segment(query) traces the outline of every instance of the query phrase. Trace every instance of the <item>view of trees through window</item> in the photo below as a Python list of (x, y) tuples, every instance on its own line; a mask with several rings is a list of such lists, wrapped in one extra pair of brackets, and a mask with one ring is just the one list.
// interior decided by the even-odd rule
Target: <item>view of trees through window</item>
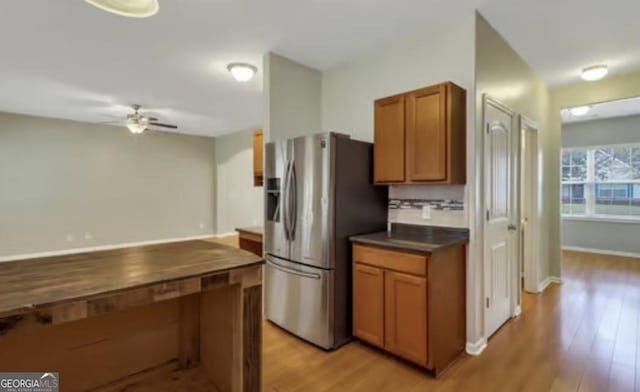
[(640, 145), (618, 145), (616, 146), (564, 149), (562, 153), (561, 172), (562, 184), (561, 191), (562, 213), (566, 215), (599, 216), (615, 216), (636, 217), (640, 220)]

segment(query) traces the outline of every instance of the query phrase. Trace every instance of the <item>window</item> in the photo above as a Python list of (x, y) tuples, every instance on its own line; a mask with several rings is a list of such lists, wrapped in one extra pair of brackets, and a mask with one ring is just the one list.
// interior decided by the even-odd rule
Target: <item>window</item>
[(587, 180), (587, 154), (586, 150), (565, 150), (562, 156), (562, 214), (583, 214), (586, 212), (585, 187), (585, 183)]
[(562, 215), (584, 216), (623, 217), (640, 219), (640, 144), (638, 145), (624, 145), (570, 149), (563, 149), (562, 154), (561, 174), (562, 182), (561, 193)]

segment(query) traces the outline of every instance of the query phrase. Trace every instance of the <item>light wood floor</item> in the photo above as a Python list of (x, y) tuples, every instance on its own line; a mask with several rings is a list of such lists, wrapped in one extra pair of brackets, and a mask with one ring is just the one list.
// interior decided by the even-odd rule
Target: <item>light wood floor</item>
[(437, 380), (421, 370), (358, 342), (354, 342), (334, 352), (328, 353), (301, 341), (269, 323), (265, 321), (263, 343), (263, 390), (283, 392), (296, 391), (532, 391), (640, 391), (640, 260), (570, 252), (564, 252), (563, 257), (563, 285), (552, 285), (541, 295), (523, 294), (523, 312), (520, 317), (509, 322), (494, 335), (484, 353), (478, 357), (465, 356)]

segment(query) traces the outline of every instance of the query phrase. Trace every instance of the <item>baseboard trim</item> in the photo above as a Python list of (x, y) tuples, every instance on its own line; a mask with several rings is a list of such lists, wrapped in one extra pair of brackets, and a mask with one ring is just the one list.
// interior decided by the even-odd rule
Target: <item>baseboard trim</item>
[(235, 236), (239, 234), (236, 232), (228, 232), (226, 233), (222, 233), (214, 235), (213, 237), (218, 238), (222, 238), (226, 237)]
[(571, 251), (585, 253), (589, 253), (605, 255), (625, 257), (634, 258), (640, 258), (640, 253), (629, 252), (625, 252), (609, 250), (597, 249), (581, 247), (563, 246), (561, 250), (567, 251)]
[(478, 356), (486, 349), (487, 345), (487, 340), (486, 338), (482, 338), (475, 342), (467, 342), (466, 345), (466, 353), (472, 356)]
[(69, 255), (89, 252), (119, 249), (129, 247), (151, 245), (176, 242), (194, 240), (216, 237), (225, 236), (227, 235), (217, 235), (212, 233), (203, 235), (154, 240), (105, 245), (90, 247), (77, 248), (26, 254), (22, 254), (3, 256), (0, 257), (0, 263), (5, 262), (36, 258)]
[(541, 293), (551, 284), (553, 283), (557, 284), (561, 284), (562, 282), (561, 278), (552, 276), (549, 276), (539, 283), (538, 288), (538, 292)]

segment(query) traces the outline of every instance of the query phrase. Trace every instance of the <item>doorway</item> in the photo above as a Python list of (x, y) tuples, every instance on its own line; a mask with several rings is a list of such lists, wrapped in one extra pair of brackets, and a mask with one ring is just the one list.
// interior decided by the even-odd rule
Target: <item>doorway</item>
[(561, 231), (561, 244), (564, 251), (640, 259), (640, 172), (640, 136), (638, 132), (640, 125), (640, 96), (561, 109), (562, 120), (560, 165)]

